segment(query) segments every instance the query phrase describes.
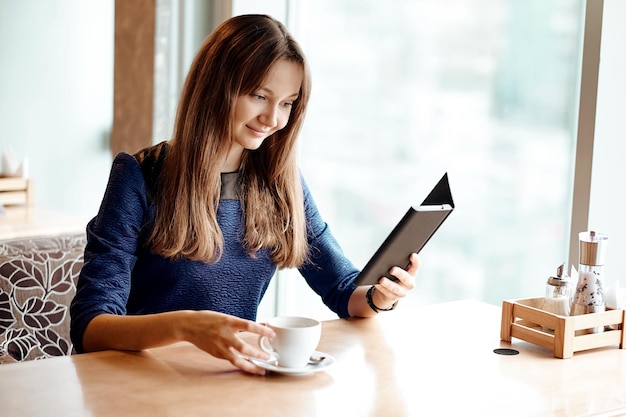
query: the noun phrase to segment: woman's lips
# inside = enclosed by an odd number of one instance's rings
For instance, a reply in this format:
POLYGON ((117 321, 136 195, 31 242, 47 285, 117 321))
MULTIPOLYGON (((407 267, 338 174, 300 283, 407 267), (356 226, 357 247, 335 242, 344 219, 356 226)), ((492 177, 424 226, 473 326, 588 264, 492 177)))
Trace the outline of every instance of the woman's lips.
POLYGON ((250 126, 246 125, 246 126, 255 136, 260 137, 265 137, 269 135, 270 131, 271 130, 257 129, 250 126))

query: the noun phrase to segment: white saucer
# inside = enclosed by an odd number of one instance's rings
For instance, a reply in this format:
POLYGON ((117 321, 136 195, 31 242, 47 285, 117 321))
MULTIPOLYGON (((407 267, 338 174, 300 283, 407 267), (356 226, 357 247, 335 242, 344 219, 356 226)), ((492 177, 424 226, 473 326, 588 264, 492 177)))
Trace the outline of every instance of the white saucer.
POLYGON ((334 364, 335 360, 331 355, 321 352, 315 351, 312 356, 317 357, 325 357, 321 362, 314 364, 308 364, 307 366, 299 368, 287 368, 279 366, 275 363, 269 362, 256 358, 248 358, 251 362, 260 367, 273 372, 289 375, 307 375, 327 369, 334 364))

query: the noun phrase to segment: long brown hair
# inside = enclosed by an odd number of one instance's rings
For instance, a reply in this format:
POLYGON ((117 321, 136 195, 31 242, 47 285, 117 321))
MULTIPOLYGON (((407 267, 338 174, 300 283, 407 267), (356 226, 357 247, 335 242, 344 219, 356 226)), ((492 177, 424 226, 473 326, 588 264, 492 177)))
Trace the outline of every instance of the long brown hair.
POLYGON ((156 199, 157 210, 155 225, 148 242, 153 251, 169 258, 183 257, 208 262, 215 262, 220 259, 223 249, 223 237, 216 216, 220 193, 220 167, 232 143, 232 124, 235 102, 239 96, 252 93, 262 85, 272 65, 281 60, 299 63, 303 71, 303 80, 298 99, 294 102, 288 123, 285 127, 264 140, 260 148, 254 151, 244 150, 241 163, 241 196, 245 220, 245 230, 241 241, 252 256, 263 247, 269 249, 273 261, 280 267, 297 267, 306 261, 308 250, 302 188, 296 158, 296 140, 302 125, 310 91, 310 74, 304 55, 299 46, 280 22, 266 15, 244 15, 231 18, 223 23, 204 41, 191 66, 181 94, 173 135, 163 167, 156 199))

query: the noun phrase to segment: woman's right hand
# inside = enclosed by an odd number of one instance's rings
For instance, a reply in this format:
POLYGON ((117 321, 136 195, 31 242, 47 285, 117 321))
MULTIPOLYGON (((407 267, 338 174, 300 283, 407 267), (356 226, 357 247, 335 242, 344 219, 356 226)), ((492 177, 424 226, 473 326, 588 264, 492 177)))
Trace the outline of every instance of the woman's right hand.
POLYGON ((249 373, 263 375, 265 370, 253 364, 247 358, 256 357, 264 360, 269 359, 269 354, 260 349, 257 344, 251 345, 239 337, 241 332, 250 332, 260 336, 275 337, 274 332, 267 326, 233 316, 211 311, 190 311, 186 310, 144 315, 124 315, 102 314, 92 319, 83 333, 83 350, 87 352, 111 349, 120 350, 143 350, 182 341, 188 341, 204 351, 218 358, 227 360, 240 369, 249 373))
POLYGON ((252 321, 221 313, 206 311, 191 311, 183 324, 183 338, 215 357, 227 360, 239 369, 254 374, 265 375, 265 370, 253 364, 247 358, 254 357, 266 360, 270 358, 268 354, 255 345, 251 345, 239 337, 240 332, 251 332, 260 336, 275 337, 274 332, 268 327, 252 321))

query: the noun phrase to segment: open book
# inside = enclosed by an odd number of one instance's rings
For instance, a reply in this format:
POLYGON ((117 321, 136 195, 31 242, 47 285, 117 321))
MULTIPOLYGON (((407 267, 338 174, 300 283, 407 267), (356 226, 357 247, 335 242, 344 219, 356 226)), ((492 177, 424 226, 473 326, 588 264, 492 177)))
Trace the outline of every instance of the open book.
POLYGON ((377 283, 383 275, 395 281, 396 278, 389 274, 389 270, 394 266, 405 268, 409 266, 409 257, 411 253, 419 253, 449 215, 455 209, 449 185, 447 172, 437 184, 419 207, 411 207, 391 232, 354 281, 358 285, 372 285, 377 283))

